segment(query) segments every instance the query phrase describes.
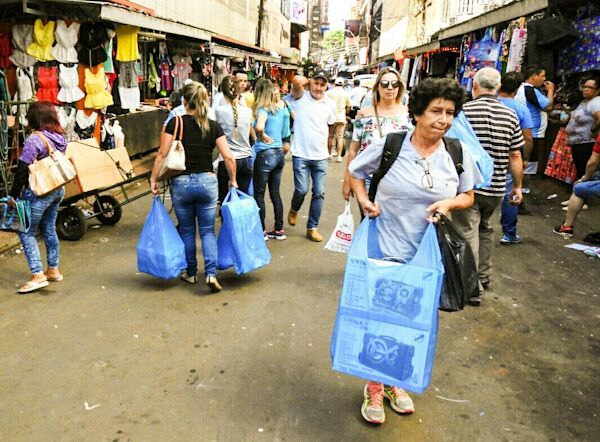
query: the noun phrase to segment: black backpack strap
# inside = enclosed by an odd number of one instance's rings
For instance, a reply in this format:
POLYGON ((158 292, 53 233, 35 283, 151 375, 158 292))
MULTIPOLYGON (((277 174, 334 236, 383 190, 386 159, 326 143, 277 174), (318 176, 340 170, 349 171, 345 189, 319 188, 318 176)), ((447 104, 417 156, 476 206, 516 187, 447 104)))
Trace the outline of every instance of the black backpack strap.
POLYGON ((386 137, 380 164, 379 168, 374 172, 371 181, 369 191, 369 200, 374 202, 378 185, 381 180, 389 170, 397 158, 407 133, 405 130, 401 132, 389 133, 386 137))
POLYGON ((455 138, 444 137, 443 139, 445 147, 447 151, 451 157, 456 169, 457 173, 459 176, 464 172, 463 163, 463 151, 461 141, 455 138))

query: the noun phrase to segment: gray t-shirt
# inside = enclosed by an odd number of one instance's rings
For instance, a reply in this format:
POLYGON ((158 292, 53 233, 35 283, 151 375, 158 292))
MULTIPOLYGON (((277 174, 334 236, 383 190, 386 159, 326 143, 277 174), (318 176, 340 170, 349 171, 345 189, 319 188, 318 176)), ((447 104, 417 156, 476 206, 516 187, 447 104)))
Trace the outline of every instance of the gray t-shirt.
POLYGON ((571 145, 575 144, 594 143, 594 138, 591 133, 595 120, 593 116, 596 112, 600 111, 600 97, 595 97, 586 101, 582 101, 575 110, 571 113, 569 122, 566 128, 567 140, 567 144, 571 145))
MULTIPOLYGON (((464 172, 459 176, 451 158, 441 141, 436 150, 426 160, 420 157, 410 141, 413 132, 408 132, 397 159, 379 184, 375 200, 380 208, 380 215, 377 221, 377 230, 380 248, 384 258, 407 262, 414 256, 428 225, 427 217, 432 214, 426 211, 427 207, 437 201, 454 198, 457 194, 471 190, 483 180, 467 148, 463 145, 463 164, 464 172), (426 180, 425 171, 428 167, 431 177, 431 181, 426 180), (433 184, 431 190, 428 184, 433 184)), ((385 139, 375 141, 349 164, 350 175, 358 179, 365 179, 379 168, 381 161, 385 139)))
POLYGON ((215 108, 216 121, 220 124, 226 136, 229 147, 236 159, 246 158, 252 155, 252 149, 249 138, 249 133, 252 122, 252 111, 247 107, 239 105, 237 107, 238 118, 237 123, 237 133, 235 130, 235 124, 232 106, 228 102, 215 108))

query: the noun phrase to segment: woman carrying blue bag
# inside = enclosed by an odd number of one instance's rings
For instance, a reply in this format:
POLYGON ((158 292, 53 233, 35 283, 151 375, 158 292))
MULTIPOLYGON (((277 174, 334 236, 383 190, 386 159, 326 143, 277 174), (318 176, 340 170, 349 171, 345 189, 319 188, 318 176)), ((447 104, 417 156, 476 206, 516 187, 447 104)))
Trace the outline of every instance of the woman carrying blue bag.
MULTIPOLYGON (((379 245, 383 258, 400 262, 409 262, 414 256, 430 222, 435 222, 434 213, 439 212, 444 214, 472 206, 474 199, 473 188, 482 180, 477 168, 467 150, 463 148, 462 171, 458 169, 448 151, 443 138, 464 103, 464 92, 455 82, 445 79, 426 79, 412 89, 409 102, 409 114, 415 127, 414 131, 407 133, 403 140, 399 154, 378 184, 374 202, 370 201, 365 186, 365 179, 378 170, 382 161, 385 139, 378 141, 351 162, 349 166, 353 191, 366 214, 370 217, 379 217, 376 226, 379 245)), ((414 409, 413 401, 405 391, 399 388, 369 381, 364 388, 364 400, 360 412, 366 421, 379 424, 384 422, 384 398, 388 397, 392 409, 399 413, 412 413, 414 409)))
POLYGON ((288 142, 284 145, 283 139, 290 136, 290 113, 286 106, 278 100, 278 90, 269 79, 260 78, 256 85, 254 111, 256 116, 255 127, 257 138, 253 148, 256 154, 254 169, 254 197, 260 210, 260 217, 265 239, 285 240, 286 236, 283 227, 283 203, 279 192, 282 173, 285 163, 285 155, 289 146, 288 142), (265 203, 264 198, 267 184, 274 209, 274 229, 267 232, 265 228, 265 203))
MULTIPOLYGON (((217 176, 213 173, 212 154, 216 146, 224 161, 230 178, 229 185, 237 188, 236 177, 236 162, 228 146, 225 134, 217 122, 208 118, 209 103, 208 94, 204 86, 196 81, 183 87, 183 102, 187 113, 182 117, 183 129, 182 143, 185 151, 185 171, 171 179, 171 195, 175 211, 179 224, 179 231, 185 246, 187 269, 181 275, 181 279, 192 284, 197 283, 197 266, 195 232, 197 223, 200 235, 204 260, 205 281, 211 291, 217 292, 223 289, 216 278, 218 251, 214 228, 218 195, 218 187, 217 176)), ((161 168, 169 152, 174 136, 176 119, 172 119, 166 127, 164 136, 153 167, 150 183, 153 194, 158 194, 159 190, 157 179, 161 168)))

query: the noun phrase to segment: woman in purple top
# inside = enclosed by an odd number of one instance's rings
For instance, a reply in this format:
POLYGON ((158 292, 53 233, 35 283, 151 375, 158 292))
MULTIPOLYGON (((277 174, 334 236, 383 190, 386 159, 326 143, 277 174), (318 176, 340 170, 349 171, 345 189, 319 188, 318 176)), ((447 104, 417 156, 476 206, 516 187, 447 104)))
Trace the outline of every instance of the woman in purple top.
POLYGON ((50 102, 40 101, 31 104, 27 114, 28 128, 32 133, 25 141, 14 177, 14 183, 9 196, 31 201, 31 227, 28 232, 19 234, 25 255, 33 278, 18 289, 18 293, 23 294, 48 286, 49 281, 57 282, 64 279, 58 268, 59 260, 59 243, 55 226, 60 202, 64 196, 64 186, 42 197, 36 196, 28 186, 29 171, 28 166, 34 162, 48 156, 48 151, 44 142, 37 132, 41 132, 57 151, 65 152, 67 144, 55 110, 50 102), (35 236, 39 227, 46 248, 48 268, 44 273, 40 253, 35 236))

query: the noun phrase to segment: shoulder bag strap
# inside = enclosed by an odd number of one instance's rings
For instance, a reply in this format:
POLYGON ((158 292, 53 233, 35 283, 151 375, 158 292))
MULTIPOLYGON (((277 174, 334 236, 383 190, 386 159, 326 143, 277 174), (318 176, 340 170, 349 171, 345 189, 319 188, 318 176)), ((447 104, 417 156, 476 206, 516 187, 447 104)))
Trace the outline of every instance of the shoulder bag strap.
POLYGON ((183 119, 181 116, 178 116, 179 122, 180 123, 179 128, 179 141, 182 141, 183 137, 184 126, 183 119))
POLYGON ((369 200, 374 202, 378 186, 381 180, 389 170, 399 155, 403 143, 407 133, 406 131, 400 131, 402 132, 391 133, 386 136, 380 166, 373 174, 369 190, 369 200))
POLYGON ((463 163, 463 151, 461 142, 457 138, 444 137, 443 140, 445 147, 447 151, 451 157, 457 172, 459 176, 464 172, 463 163))
POLYGON ((179 124, 179 117, 177 116, 174 117, 175 123, 174 123, 175 125, 173 135, 174 139, 176 139, 178 134, 179 124))
POLYGON ((51 145, 51 144, 45 135, 43 135, 43 133, 39 131, 37 131, 33 133, 38 136, 43 142, 46 147, 49 154, 50 155, 52 155, 54 151, 54 149, 51 145))
POLYGON ((375 104, 373 105, 376 122, 376 125, 380 138, 383 138, 383 135, 381 127, 378 113, 376 105, 375 104))

